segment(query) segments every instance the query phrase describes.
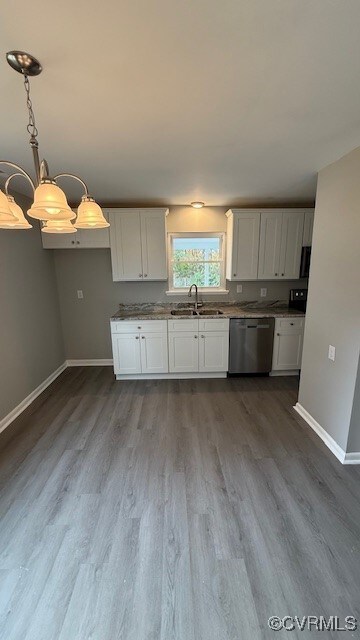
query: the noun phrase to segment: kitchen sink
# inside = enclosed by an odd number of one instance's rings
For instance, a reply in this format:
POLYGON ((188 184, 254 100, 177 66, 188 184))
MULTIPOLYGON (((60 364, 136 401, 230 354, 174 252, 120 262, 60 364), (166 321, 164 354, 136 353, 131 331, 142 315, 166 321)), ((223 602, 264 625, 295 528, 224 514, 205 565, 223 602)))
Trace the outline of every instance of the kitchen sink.
POLYGON ((216 309, 203 309, 198 311, 198 314, 202 316, 210 316, 219 315, 223 315, 223 311, 216 309))
POLYGON ((176 316, 192 316, 197 315, 196 311, 192 309, 186 308, 182 309, 171 310, 171 315, 176 316))

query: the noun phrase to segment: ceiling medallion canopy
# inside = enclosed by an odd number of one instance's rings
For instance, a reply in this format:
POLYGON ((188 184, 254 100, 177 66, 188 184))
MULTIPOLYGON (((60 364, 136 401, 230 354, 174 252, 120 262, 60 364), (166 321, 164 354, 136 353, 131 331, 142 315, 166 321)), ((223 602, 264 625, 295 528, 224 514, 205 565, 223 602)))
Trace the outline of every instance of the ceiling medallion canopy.
POLYGON ((40 62, 30 54, 20 51, 11 51, 6 54, 6 59, 11 67, 23 75, 29 118, 27 128, 30 138, 29 143, 32 149, 35 171, 35 180, 23 169, 18 165, 10 161, 0 160, 0 164, 4 164, 13 169, 5 184, 4 192, 0 191, 0 229, 28 229, 32 228, 31 224, 27 221, 21 209, 9 192, 10 182, 16 177, 25 178, 31 186, 34 196, 33 204, 27 212, 28 216, 41 221, 43 233, 75 233, 77 228, 88 229, 104 228, 109 226, 100 207, 90 195, 86 183, 76 175, 68 173, 61 173, 51 178, 46 160, 40 161, 38 149, 37 130, 30 94, 30 88, 29 77, 39 75, 43 69, 40 62), (58 179, 69 178, 77 181, 81 184, 84 191, 77 214, 70 208, 65 194, 58 184, 58 179), (74 220, 74 224, 70 221, 74 220))

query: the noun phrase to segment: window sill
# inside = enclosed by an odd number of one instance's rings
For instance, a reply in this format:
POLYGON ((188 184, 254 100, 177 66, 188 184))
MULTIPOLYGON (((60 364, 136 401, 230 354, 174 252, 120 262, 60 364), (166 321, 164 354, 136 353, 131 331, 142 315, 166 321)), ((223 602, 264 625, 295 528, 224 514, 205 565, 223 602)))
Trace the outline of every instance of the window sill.
MULTIPOLYGON (((202 289, 198 288, 198 294, 201 295, 225 295, 229 294, 229 290, 225 289, 206 289, 202 288, 202 289)), ((188 296, 188 290, 184 291, 183 290, 179 291, 175 290, 169 290, 165 292, 167 296, 188 296)))

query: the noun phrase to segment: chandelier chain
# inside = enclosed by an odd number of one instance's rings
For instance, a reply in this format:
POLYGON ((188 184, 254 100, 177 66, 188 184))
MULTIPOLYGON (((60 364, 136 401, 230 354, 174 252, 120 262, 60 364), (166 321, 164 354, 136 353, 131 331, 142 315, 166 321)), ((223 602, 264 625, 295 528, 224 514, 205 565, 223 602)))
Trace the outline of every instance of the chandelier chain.
POLYGON ((27 99, 26 101, 29 115, 29 119, 27 127, 27 130, 30 135, 32 139, 36 139, 38 135, 38 130, 36 126, 34 113, 33 111, 32 102, 30 96, 30 84, 29 79, 26 74, 24 77, 24 85, 26 93, 27 99))

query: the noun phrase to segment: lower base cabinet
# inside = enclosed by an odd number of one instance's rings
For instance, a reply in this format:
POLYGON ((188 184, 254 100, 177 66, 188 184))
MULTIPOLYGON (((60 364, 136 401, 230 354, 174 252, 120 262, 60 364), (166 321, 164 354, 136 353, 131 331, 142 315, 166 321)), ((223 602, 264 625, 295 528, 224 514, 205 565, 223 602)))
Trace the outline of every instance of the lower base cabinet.
POLYGON ((272 371, 282 371, 299 370, 301 366, 304 326, 304 318, 300 317, 292 318, 275 318, 275 325, 272 371))
POLYGON ((168 321, 169 341, 169 372, 174 373, 205 373, 228 372, 229 338, 229 319, 192 319, 190 320, 168 321))
POLYGON ((114 366, 114 374, 121 375, 159 374, 168 372, 168 354, 167 325, 166 321, 146 321, 141 323, 133 322, 122 322, 112 323, 111 329, 112 333, 112 342, 114 366))

